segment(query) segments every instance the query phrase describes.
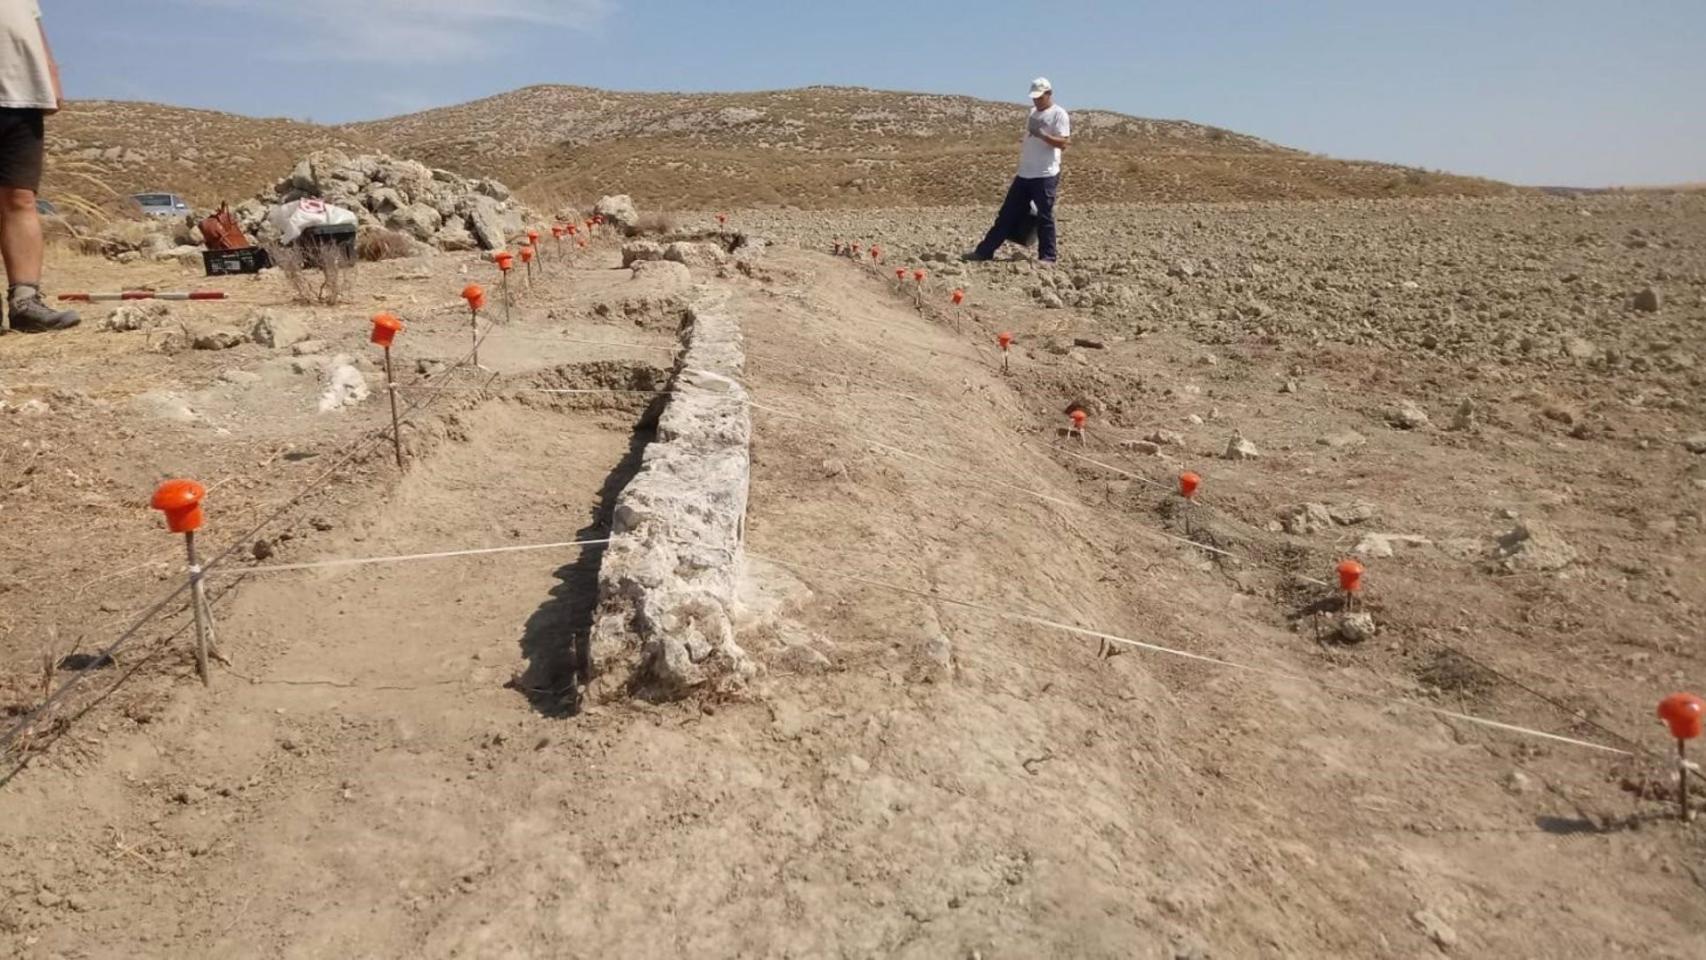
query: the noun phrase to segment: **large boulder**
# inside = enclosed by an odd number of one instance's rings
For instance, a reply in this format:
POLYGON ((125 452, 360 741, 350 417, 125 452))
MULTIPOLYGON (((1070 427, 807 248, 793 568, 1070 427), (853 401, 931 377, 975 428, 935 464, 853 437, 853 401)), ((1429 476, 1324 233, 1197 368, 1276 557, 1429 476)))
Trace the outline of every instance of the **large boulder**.
POLYGON ((605 220, 625 230, 637 224, 640 215, 629 195, 612 195, 601 198, 594 207, 594 213, 603 216, 605 220))
POLYGON ((294 316, 270 310, 261 309, 252 311, 245 319, 249 326, 251 339, 264 347, 284 348, 310 339, 311 333, 303 322, 294 316))
POLYGON ((430 243, 442 250, 449 251, 467 251, 479 249, 478 242, 460 218, 448 220, 430 239, 430 243))
POLYGON ((644 240, 637 240, 625 243, 622 249, 622 267, 630 267, 637 262, 664 259, 665 249, 656 242, 644 240))
POLYGON ((370 189, 363 194, 361 198, 363 206, 372 212, 382 216, 402 208, 405 204, 404 196, 395 189, 390 187, 379 187, 370 189))
POLYGON ((676 241, 668 244, 663 253, 663 258, 691 267, 695 266, 708 267, 718 266, 726 262, 728 258, 724 250, 715 244, 706 242, 676 241))
POLYGON ((482 249, 489 250, 501 249, 506 246, 508 233, 502 211, 497 201, 482 194, 471 198, 467 205, 467 225, 482 249))
POLYGON ((385 226, 405 233, 421 241, 431 242, 444 224, 444 219, 434 207, 416 203, 392 211, 384 220, 385 226))

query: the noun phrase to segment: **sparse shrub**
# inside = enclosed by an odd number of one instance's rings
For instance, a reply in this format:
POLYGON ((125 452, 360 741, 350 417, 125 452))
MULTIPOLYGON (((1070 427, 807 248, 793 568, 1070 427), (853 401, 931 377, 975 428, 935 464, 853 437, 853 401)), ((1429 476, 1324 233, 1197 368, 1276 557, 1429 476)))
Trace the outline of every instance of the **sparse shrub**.
POLYGON ((308 248, 295 244, 287 246, 275 242, 263 244, 272 265, 283 275, 295 301, 300 304, 334 306, 351 298, 356 266, 340 246, 329 244, 308 248))
POLYGON ((364 229, 358 237, 356 246, 357 256, 361 261, 372 262, 395 259, 411 256, 416 246, 410 237, 396 230, 381 228, 375 229, 364 229))

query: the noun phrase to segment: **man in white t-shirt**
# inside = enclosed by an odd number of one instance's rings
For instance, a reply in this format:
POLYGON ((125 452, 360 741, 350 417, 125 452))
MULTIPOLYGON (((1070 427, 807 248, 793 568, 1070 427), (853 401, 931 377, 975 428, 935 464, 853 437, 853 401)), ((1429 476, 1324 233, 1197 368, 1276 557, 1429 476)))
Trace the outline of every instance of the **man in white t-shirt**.
POLYGON ((1062 151, 1070 145, 1070 119, 1068 113, 1054 102, 1051 82, 1045 78, 1038 78, 1031 83, 1030 96, 1034 108, 1027 120, 1018 173, 1011 185, 993 226, 977 248, 963 257, 967 260, 984 261, 992 259, 1003 243, 1009 241, 1022 242, 1034 223, 1038 242, 1038 261, 1045 263, 1056 262, 1057 250, 1054 210, 1058 187, 1062 151))
POLYGON ((45 157, 44 117, 59 110, 62 99, 59 76, 40 23, 39 0, 0 0, 0 251, 7 277, 6 325, 0 325, 0 334, 9 329, 26 332, 41 332, 65 329, 79 323, 76 313, 52 309, 42 300, 40 287, 45 247, 36 203, 45 157))

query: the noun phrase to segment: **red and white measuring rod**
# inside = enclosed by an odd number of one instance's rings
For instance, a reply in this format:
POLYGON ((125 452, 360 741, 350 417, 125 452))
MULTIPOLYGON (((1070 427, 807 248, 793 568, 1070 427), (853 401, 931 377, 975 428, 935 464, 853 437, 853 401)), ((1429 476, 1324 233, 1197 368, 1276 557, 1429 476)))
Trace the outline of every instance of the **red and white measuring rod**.
POLYGON ((58 301, 85 302, 145 300, 208 301, 227 299, 226 293, 221 291, 191 291, 165 292, 142 290, 108 293, 64 293, 57 296, 58 301))

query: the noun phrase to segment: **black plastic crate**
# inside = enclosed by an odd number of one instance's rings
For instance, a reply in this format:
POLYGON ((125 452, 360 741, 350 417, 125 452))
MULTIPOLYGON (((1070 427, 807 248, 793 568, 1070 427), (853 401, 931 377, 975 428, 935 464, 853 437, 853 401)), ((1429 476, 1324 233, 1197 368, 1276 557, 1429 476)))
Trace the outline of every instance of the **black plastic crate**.
POLYGON ((252 246, 233 250, 209 250, 203 251, 205 274, 211 276, 242 274, 253 274, 272 265, 265 249, 252 246))
POLYGON ((305 227, 294 245, 301 250, 305 263, 318 266, 324 250, 335 247, 343 256, 346 261, 353 261, 356 257, 357 226, 353 224, 321 225, 305 227))

